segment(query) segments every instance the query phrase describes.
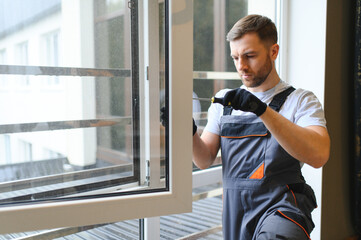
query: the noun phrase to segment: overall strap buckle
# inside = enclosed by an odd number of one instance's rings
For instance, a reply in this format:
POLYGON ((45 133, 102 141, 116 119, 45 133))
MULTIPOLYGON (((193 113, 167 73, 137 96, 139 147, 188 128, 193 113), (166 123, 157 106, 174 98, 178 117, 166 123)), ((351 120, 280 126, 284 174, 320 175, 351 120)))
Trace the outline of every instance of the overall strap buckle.
POLYGON ((269 106, 270 107, 274 110, 278 112, 280 112, 279 111, 289 95, 296 89, 293 87, 289 87, 289 88, 274 96, 269 106))
POLYGON ((223 111, 223 115, 231 115, 233 109, 232 106, 224 106, 223 111))

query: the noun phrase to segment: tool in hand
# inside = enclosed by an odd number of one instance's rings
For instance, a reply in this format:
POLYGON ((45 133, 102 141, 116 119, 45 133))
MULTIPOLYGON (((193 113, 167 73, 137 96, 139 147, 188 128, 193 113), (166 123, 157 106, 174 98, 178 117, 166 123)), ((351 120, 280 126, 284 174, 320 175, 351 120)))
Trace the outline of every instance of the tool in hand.
MULTIPOLYGON (((213 98, 193 98, 193 100, 206 101, 214 103, 218 103, 224 105, 223 102, 223 98, 211 97, 213 98)), ((231 102, 229 102, 228 105, 231 105, 231 102)))

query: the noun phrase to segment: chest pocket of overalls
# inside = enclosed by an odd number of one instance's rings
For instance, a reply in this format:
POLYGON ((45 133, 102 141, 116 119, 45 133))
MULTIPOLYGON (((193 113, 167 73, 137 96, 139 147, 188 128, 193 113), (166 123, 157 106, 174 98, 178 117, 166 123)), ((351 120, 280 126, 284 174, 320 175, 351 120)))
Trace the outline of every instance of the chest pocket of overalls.
MULTIPOLYGON (((221 118, 221 146, 222 154, 223 176, 226 178, 261 179, 268 175, 268 172, 276 172, 279 170, 269 168, 269 163, 270 164, 265 156, 266 152, 272 155, 278 156, 274 146, 276 144, 271 144, 272 139, 269 132, 261 120, 256 115, 252 114, 244 116, 231 115, 232 109, 231 107, 225 107, 223 115, 221 118)), ((287 96, 295 90, 292 86, 282 92, 274 96, 269 106, 273 109, 278 112, 287 98, 287 96)))
POLYGON ((267 141, 269 137, 269 132, 262 122, 259 121, 256 117, 252 116, 245 117, 229 115, 224 115, 221 119, 222 123, 221 132, 221 141, 223 165, 227 172, 223 172, 224 176, 231 178, 261 179, 264 177, 265 159, 265 154, 267 146, 267 141))

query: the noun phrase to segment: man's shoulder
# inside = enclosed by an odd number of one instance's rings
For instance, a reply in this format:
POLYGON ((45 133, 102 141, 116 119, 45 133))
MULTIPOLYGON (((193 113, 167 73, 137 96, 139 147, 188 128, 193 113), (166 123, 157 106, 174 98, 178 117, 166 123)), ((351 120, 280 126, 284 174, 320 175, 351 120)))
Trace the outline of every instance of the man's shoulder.
POLYGON ((301 102, 302 100, 303 99, 317 99, 317 97, 312 91, 300 88, 297 88, 292 94, 294 98, 296 98, 300 100, 301 102))
POLYGON ((293 113, 294 114, 307 114, 305 115, 311 114, 312 111, 323 111, 322 109, 322 105, 317 97, 312 91, 300 88, 296 88, 288 97, 284 105, 284 111, 288 112, 289 111, 293 113))
POLYGON ((284 91, 291 87, 294 87, 295 89, 290 95, 289 94, 290 98, 298 98, 296 99, 303 98, 317 98, 313 92, 309 90, 301 88, 298 88, 286 82, 283 81, 282 80, 274 93, 275 95, 284 91))

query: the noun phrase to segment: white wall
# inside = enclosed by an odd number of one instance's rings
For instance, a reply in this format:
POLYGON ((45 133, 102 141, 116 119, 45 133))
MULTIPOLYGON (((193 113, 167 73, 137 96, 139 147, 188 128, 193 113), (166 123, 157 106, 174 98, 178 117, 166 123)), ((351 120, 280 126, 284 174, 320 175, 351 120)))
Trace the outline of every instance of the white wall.
MULTIPOLYGON (((287 49, 282 49, 287 51, 287 73, 286 77, 282 76, 281 77, 297 88, 302 88, 313 91, 322 103, 324 103, 325 66, 325 52, 326 48, 325 44, 326 30, 326 14, 327 0, 292 0, 290 1, 284 1, 288 4, 287 39, 287 49)), ((315 192, 318 203, 318 208, 313 212, 313 216, 316 227, 311 235, 311 239, 320 239, 321 213, 322 169, 315 169, 305 165, 302 170, 307 182, 312 186, 315 192)))
POLYGON ((266 16, 275 21, 276 15, 276 7, 275 0, 249 0, 248 3, 248 14, 258 14, 266 16))
POLYGON ((293 0, 289 2, 289 13, 288 17, 289 21, 289 25, 288 30, 289 34, 288 43, 288 75, 287 77, 290 83, 295 85, 295 86, 311 90, 317 95, 323 104, 324 98, 324 94, 325 58, 326 16, 326 0, 293 0))

